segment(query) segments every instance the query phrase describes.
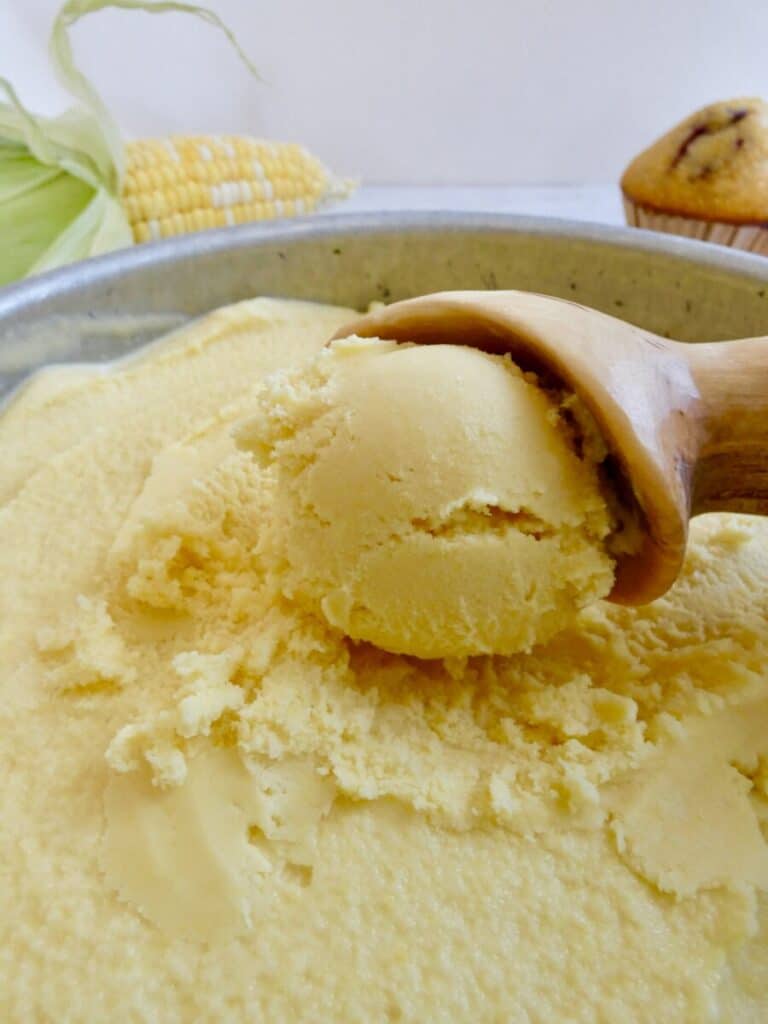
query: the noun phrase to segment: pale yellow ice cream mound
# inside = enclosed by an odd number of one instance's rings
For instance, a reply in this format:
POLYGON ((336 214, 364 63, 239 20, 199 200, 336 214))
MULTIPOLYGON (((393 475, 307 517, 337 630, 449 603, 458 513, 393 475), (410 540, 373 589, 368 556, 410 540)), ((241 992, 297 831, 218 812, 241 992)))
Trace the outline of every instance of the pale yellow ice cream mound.
POLYGON ((276 506, 276 474, 235 443, 235 427, 254 415, 264 377, 278 369, 301 366, 351 315, 350 311, 259 299, 217 313, 113 373, 37 379, 0 417, 0 779, 0 1021, 260 1021, 753 1022, 768 1019, 768 525, 757 518, 711 517, 695 521, 683 576, 666 598, 639 610, 597 603, 531 653, 424 661, 349 640, 306 607, 277 594, 267 540, 276 506))
POLYGON ((598 462, 605 454, 598 444, 585 445, 581 458, 574 449, 574 397, 546 393, 507 359, 460 346, 402 346, 391 342, 354 339, 338 342, 296 371, 272 378, 258 397, 255 417, 238 429, 238 442, 277 474, 275 500, 263 546, 281 593, 313 609, 345 634, 393 652, 432 658, 527 650, 571 622, 580 608, 607 594, 613 584, 613 560, 605 547, 614 525, 598 476, 598 462))

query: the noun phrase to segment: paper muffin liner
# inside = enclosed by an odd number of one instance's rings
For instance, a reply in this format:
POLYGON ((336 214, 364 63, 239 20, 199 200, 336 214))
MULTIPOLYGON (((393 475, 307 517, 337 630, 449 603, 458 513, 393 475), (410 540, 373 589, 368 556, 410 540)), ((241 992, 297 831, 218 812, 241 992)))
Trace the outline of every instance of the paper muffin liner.
POLYGON ((768 225, 743 225, 714 221, 706 221, 686 216, 664 213, 642 206, 623 196, 626 220, 629 225, 641 228, 693 238, 731 247, 762 255, 768 256, 768 225))

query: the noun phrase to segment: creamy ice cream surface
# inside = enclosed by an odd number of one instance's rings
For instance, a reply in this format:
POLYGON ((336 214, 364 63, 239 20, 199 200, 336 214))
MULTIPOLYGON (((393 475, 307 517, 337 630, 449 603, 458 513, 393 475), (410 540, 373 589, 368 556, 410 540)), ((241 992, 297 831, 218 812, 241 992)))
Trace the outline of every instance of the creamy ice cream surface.
POLYGON ((573 397, 547 394, 508 360, 460 346, 408 346, 356 339, 337 343, 295 371, 272 378, 259 395, 257 414, 237 431, 240 444, 277 472, 275 500, 264 542, 283 594, 316 610, 343 633, 393 651, 428 658, 514 652, 529 648, 572 621, 580 608, 607 594, 613 584, 613 562, 606 548, 613 524, 598 477, 599 444, 585 445, 582 459, 574 451, 573 397))
MULTIPOLYGON (((50 372, 33 380, 0 416, 0 981, 0 1019, 11 1021, 581 1021, 754 1022, 768 1018, 768 531, 765 521, 725 515, 697 519, 682 577, 664 599, 635 610, 596 601, 527 652, 425 660, 350 638, 318 608, 341 577, 327 552, 313 553, 296 529, 294 483, 306 472, 304 493, 322 519, 335 523, 333 473, 354 502, 397 462, 413 384, 420 350, 354 342, 315 358, 352 311, 261 298, 214 313, 111 372, 50 372), (378 451, 374 435, 388 408, 372 384, 363 401, 355 377, 391 381, 396 420, 378 451), (370 458, 354 477, 341 438, 352 429, 370 458), (305 592, 297 568, 305 555, 322 587, 305 592)), ((433 411, 404 493, 382 479, 380 496, 397 517, 400 499, 429 504, 431 486, 449 524, 398 523, 397 543, 481 549, 499 532, 527 538, 528 514, 546 542, 551 527, 572 529, 576 586, 604 591, 611 579, 602 544, 614 521, 591 475, 597 462, 574 449, 563 404, 507 366, 460 355, 435 367, 437 377, 481 380, 490 410, 507 412, 542 450, 541 465, 514 453, 529 490, 513 499, 512 469, 461 464, 466 438, 436 431, 440 393, 418 392, 433 411), (534 482, 563 487, 559 505, 529 504, 534 482)), ((465 387, 452 396, 479 432, 488 421, 465 387)), ((467 608, 456 633, 465 636, 475 613, 467 608)), ((438 610, 446 629, 454 628, 450 604, 438 610)), ((365 541, 382 542, 372 519, 365 541)))

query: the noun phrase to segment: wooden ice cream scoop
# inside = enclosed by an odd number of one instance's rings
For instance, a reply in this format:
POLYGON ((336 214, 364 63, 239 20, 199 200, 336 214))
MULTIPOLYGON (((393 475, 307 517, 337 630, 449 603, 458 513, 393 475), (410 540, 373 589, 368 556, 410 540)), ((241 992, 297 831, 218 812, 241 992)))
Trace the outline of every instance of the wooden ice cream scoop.
POLYGON ((493 353, 509 353, 518 364, 562 382, 580 396, 593 415, 614 458, 619 490, 633 496, 642 522, 642 541, 636 553, 619 557, 611 599, 622 604, 644 604, 662 595, 674 583, 683 562, 690 516, 705 512, 722 511, 768 514, 768 337, 698 344, 674 342, 587 307, 538 294, 515 291, 481 292, 440 293, 398 302, 371 313, 346 326, 336 337, 356 335, 422 343, 449 343, 471 345, 493 353))

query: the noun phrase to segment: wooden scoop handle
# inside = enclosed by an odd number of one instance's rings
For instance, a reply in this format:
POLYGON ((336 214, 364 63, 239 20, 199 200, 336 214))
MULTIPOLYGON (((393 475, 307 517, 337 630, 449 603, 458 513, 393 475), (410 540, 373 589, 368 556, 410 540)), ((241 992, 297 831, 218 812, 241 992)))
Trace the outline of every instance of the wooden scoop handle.
POLYGON ((728 511, 768 515, 768 337, 732 341, 681 346, 700 394, 701 444, 692 482, 691 514, 714 511, 728 511))

